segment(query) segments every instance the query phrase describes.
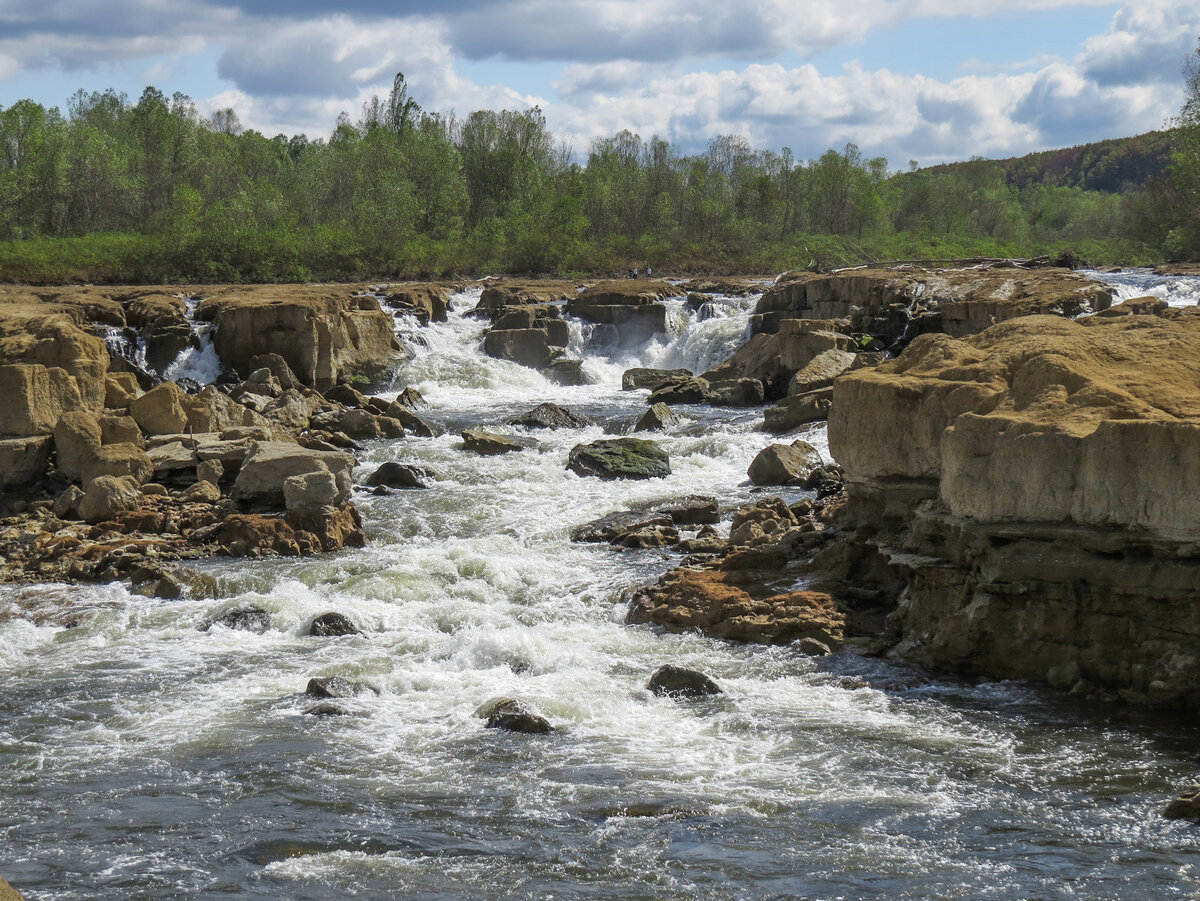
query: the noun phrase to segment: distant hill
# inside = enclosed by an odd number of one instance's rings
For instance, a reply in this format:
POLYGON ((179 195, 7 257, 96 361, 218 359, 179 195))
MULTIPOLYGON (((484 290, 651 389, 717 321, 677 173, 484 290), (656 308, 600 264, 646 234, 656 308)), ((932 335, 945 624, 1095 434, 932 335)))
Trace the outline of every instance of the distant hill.
MULTIPOLYGON (((1008 183, 1023 188, 1039 184, 1071 187, 1113 193, 1124 193, 1142 186, 1151 179, 1164 174, 1170 162, 1172 144, 1176 130, 1151 132, 1133 137, 1112 139, 1068 148, 1036 152, 1020 157, 989 161, 1005 170, 1008 183)), ((981 160, 962 163, 945 164, 927 168, 931 172, 949 172, 958 167, 978 166, 981 160)))

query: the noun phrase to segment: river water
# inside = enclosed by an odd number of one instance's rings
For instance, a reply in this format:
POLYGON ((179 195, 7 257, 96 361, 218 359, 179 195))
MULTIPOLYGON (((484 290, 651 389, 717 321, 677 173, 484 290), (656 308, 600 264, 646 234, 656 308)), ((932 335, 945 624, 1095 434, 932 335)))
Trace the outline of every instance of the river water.
MULTIPOLYGON (((762 412, 682 408, 690 420, 662 440, 672 459, 670 478, 632 483, 579 478, 564 468, 571 445, 628 429, 645 407, 646 391, 621 392, 620 373, 630 365, 706 367, 740 344, 754 297, 717 303, 701 319, 674 301, 675 339, 637 348, 597 347, 576 323, 572 343, 591 385, 558 388, 533 371, 480 354, 484 324, 465 316, 478 292, 459 296, 448 324, 399 326, 414 358, 397 373, 396 387, 416 386, 449 432, 441 438, 373 442, 362 459, 360 479, 385 460, 420 462, 438 473, 433 488, 381 496, 358 492, 370 545, 320 560, 208 561, 196 567, 218 579, 220 599, 168 601, 135 596, 119 585, 0 587, 0 873, 35 899, 286 898, 444 899, 1189 898, 1200 888, 1200 831, 1157 816, 1166 799, 1197 776, 1197 728, 1189 721, 1079 704, 1020 683, 958 683, 849 654, 815 661, 789 648, 747 646, 623 625, 626 591, 663 573, 678 559, 666 551, 626 551, 568 542, 570 527, 617 509, 694 493, 716 494, 726 509, 752 499, 745 467, 772 438, 756 430, 762 412), (536 433, 538 449, 480 458, 461 450, 460 428, 497 425, 545 400, 594 416, 593 428, 536 433), (654 697, 644 688, 651 671, 668 662, 703 670, 726 690, 716 699, 682 702, 654 697), (504 697, 521 699, 556 725, 549 737, 485 730, 479 707, 504 697), (306 680, 332 674, 366 682, 377 691, 345 702, 348 717, 307 716, 306 680), (196 626, 245 602, 269 609, 273 624, 264 634, 196 626), (365 631, 361 636, 315 639, 302 634, 314 615, 343 611, 365 631), (845 675, 871 687, 845 688, 845 675)), ((806 436, 827 454, 822 429, 806 436)))

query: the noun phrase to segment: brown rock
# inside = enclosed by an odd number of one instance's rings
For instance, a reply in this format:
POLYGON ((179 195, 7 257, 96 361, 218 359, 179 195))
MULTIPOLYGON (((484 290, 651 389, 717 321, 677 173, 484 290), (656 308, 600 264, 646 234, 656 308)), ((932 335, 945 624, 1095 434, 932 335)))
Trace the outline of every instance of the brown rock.
POLYGON ((783 485, 795 480, 804 481, 813 470, 822 464, 819 453, 806 441, 798 440, 789 445, 774 444, 767 447, 756 456, 748 469, 748 476, 754 485, 783 485))
POLYGON ((131 416, 123 415, 104 414, 98 418, 101 431, 101 442, 106 445, 115 444, 131 444, 141 447, 144 443, 142 433, 135 420, 131 416))
POLYGON ((626 621, 632 624, 656 623, 672 633, 695 629, 713 637, 764 644, 786 644, 806 638, 813 638, 831 647, 839 647, 843 639, 844 617, 829 594, 809 591, 786 592, 759 599, 740 585, 730 584, 730 573, 679 569, 671 572, 655 587, 636 594, 626 621))
POLYGON ((97 448, 91 457, 84 462, 80 481, 86 490, 92 480, 99 476, 129 476, 138 484, 149 481, 154 472, 154 466, 148 455, 138 445, 128 444, 112 444, 97 448))
POLYGON ((651 406, 638 420, 634 427, 634 431, 658 431, 665 430, 678 424, 679 418, 666 403, 659 402, 651 406))
POLYGON ((45 475, 48 468, 50 452, 54 442, 49 436, 30 436, 7 439, 0 439, 0 487, 9 487, 27 485, 37 482, 45 475))
POLYGON ((95 415, 81 410, 64 413, 54 429, 54 440, 58 469, 68 480, 81 481, 85 462, 92 458, 99 449, 102 441, 102 429, 95 415))
POLYGON ((121 511, 136 509, 142 505, 145 499, 135 479, 128 477, 101 475, 91 480, 82 499, 78 504, 78 511, 81 518, 89 523, 96 523, 108 520, 121 511))
POLYGON ((178 434, 187 432, 189 423, 184 404, 186 395, 175 382, 165 382, 133 401, 129 406, 130 414, 144 432, 150 435, 178 434))
POLYGON ((20 363, 0 366, 0 395, 8 400, 0 408, 0 437, 24 437, 36 435, 51 435, 65 412, 83 409, 83 401, 76 381, 64 369, 20 363))

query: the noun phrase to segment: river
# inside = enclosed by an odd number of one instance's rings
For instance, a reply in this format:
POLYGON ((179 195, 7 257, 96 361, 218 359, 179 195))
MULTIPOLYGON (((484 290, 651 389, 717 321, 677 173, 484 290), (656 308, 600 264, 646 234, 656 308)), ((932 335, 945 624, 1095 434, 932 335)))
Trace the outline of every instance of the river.
MULTIPOLYGON (((1197 776, 1197 728, 1188 720, 1083 704, 1021 683, 964 683, 849 654, 814 660, 790 648, 747 646, 623 625, 626 590, 664 573, 678 558, 666 551, 624 551, 569 542, 570 527, 614 510, 698 493, 716 495, 726 510, 753 498, 745 467, 772 438, 755 430, 762 412, 682 407, 689 421, 663 439, 674 474, 642 483, 579 478, 564 468, 572 445, 627 429, 645 407, 645 391, 621 392, 620 373, 629 365, 705 367, 723 358, 742 341, 753 297, 720 301, 701 318, 674 302, 675 338, 636 349, 594 346, 578 323, 571 341, 591 385, 559 388, 533 371, 480 354, 484 323, 465 316, 478 291, 458 296, 448 324, 398 326, 414 357, 397 374, 395 387, 418 387, 446 436, 373 442, 361 459, 360 480, 386 459, 423 463, 438 474, 433 488, 381 496, 358 491, 369 546, 320 559, 210 561, 194 565, 218 580, 219 599, 166 601, 133 595, 120 585, 0 587, 0 874, 36 899, 335 898, 393 899, 1131 899, 1193 896, 1200 888, 1200 831, 1157 815, 1166 800, 1197 776), (470 425, 492 426, 547 400, 595 417, 596 427, 536 432, 539 448, 494 458, 465 453, 456 432, 470 425), (703 670, 726 691, 714 699, 681 702, 654 696, 644 688, 651 671, 667 662, 703 670), (480 706, 507 696, 528 703, 557 728, 550 736, 530 736, 485 729, 480 706), (347 701, 347 717, 308 716, 307 679, 332 674, 364 681, 376 691, 347 701), (199 626, 226 609, 248 602, 271 611, 271 628, 262 634, 199 626), (314 615, 343 611, 365 631, 359 636, 319 639, 303 635, 314 615)), ((822 427, 806 436, 827 455, 822 427)))

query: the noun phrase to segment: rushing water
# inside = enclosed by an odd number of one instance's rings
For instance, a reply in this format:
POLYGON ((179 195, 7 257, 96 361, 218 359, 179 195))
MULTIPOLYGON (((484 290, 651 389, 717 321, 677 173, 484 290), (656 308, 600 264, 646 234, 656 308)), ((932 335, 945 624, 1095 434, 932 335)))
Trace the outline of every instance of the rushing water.
MULTIPOLYGON (((720 360, 744 338, 750 299, 714 304, 703 319, 676 302, 676 336, 635 349, 596 345, 597 333, 575 324, 571 351, 585 360, 586 387, 557 387, 532 370, 480 355, 484 324, 461 315, 478 295, 464 295, 447 324, 399 326, 414 355, 396 381, 422 390, 446 437, 373 442, 361 461, 360 478, 385 460, 420 461, 439 475, 432 489, 379 496, 359 492, 370 546, 310 560, 213 561, 197 565, 220 583, 220 599, 168 601, 134 596, 121 586, 0 588, 0 873, 36 899, 330 898, 409 899, 1159 898, 1192 896, 1200 886, 1200 833, 1156 816, 1165 799, 1196 776, 1197 731, 1192 723, 1078 705, 1019 684, 935 682, 915 671, 845 655, 816 661, 790 649, 747 646, 623 625, 625 591, 664 572, 677 558, 662 550, 633 552, 568 542, 570 527, 610 511, 693 493, 716 494, 727 508, 751 499, 745 467, 771 438, 755 430, 761 412, 682 408, 690 420, 663 440, 673 459, 670 478, 632 483, 579 478, 564 468, 570 446, 626 429, 644 409, 646 392, 621 392, 620 372, 629 365, 704 367, 720 360), (593 415, 599 426, 537 434, 538 449, 486 459, 462 451, 458 428, 494 424, 549 399, 593 415), (654 697, 644 687, 650 672, 667 661, 704 670, 726 689, 718 699, 680 702, 654 697), (522 699, 558 727, 550 737, 486 731, 478 708, 504 696, 522 699), (302 692, 309 677, 335 674, 370 683, 378 692, 344 702, 352 716, 314 717, 302 692), (244 602, 269 609, 273 626, 263 634, 196 626, 244 602), (304 637, 310 619, 332 608, 348 614, 366 634, 332 640, 304 637), (845 688, 844 676, 863 678, 871 687, 845 688)), ((807 436, 825 451, 822 430, 807 436)))

